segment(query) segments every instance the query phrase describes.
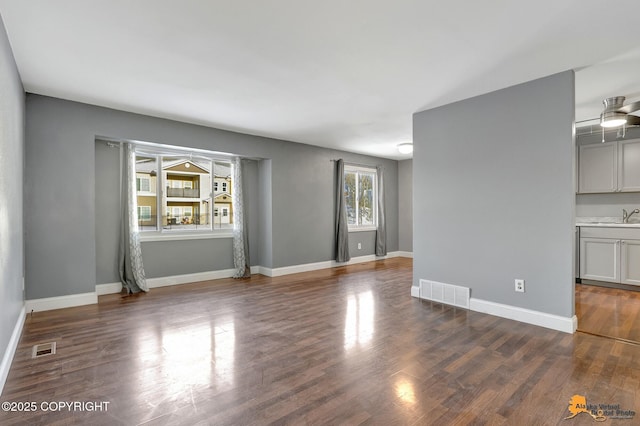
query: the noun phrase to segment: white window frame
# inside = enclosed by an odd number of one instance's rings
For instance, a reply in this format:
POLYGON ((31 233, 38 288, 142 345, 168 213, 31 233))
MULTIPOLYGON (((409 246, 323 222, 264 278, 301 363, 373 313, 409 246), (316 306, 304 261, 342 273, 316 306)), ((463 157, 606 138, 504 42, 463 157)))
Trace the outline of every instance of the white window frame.
MULTIPOLYGON (((378 193, 377 180, 378 180, 377 173, 377 169, 374 167, 368 167, 356 165, 344 164, 345 181, 347 173, 355 173, 356 177, 355 181, 356 185, 356 195, 358 194, 359 174, 362 173, 373 174, 373 180, 372 184, 373 194, 372 206, 373 210, 373 224, 368 224, 364 225, 356 223, 357 224, 348 224, 348 231, 352 232, 373 231, 377 230, 378 219, 377 214, 378 193)), ((356 213, 355 211, 356 222, 359 218, 358 209, 359 205, 358 200, 356 198, 355 203, 356 213)))
MULTIPOLYGON (((155 184, 156 188, 156 217, 157 229, 140 231, 139 235, 142 242, 149 241, 175 240, 221 238, 233 238, 232 228, 215 228, 213 208, 209 210, 211 228, 199 229, 182 229, 178 230, 164 229, 162 213, 166 210, 169 214, 173 214, 173 209, 179 206, 163 205, 162 201, 165 195, 166 187, 169 183, 162 171, 162 157, 190 157, 196 150, 198 158, 211 162, 210 170, 211 186, 211 191, 209 195, 209 205, 213 207, 214 198, 215 162, 227 163, 232 171, 231 158, 219 154, 201 150, 181 149, 177 147, 168 148, 154 144, 142 143, 137 147, 136 155, 155 159, 158 172, 155 184)), ((185 214, 185 209, 189 210, 192 215, 188 216, 193 219, 193 206, 180 206, 181 217, 185 214)), ((152 181, 149 179, 150 191, 152 181)))

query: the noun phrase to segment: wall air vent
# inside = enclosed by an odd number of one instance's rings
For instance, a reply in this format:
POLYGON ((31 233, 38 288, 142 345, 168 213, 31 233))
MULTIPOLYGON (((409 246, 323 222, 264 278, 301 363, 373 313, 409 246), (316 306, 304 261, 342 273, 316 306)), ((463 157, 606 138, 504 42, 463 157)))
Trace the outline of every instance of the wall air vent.
POLYGON ((442 283, 421 279, 420 282, 420 298, 464 308, 469 309, 470 289, 465 287, 442 283))
POLYGON ((52 355, 56 353, 56 342, 50 342, 48 343, 34 345, 32 351, 32 358, 38 358, 43 356, 52 355))

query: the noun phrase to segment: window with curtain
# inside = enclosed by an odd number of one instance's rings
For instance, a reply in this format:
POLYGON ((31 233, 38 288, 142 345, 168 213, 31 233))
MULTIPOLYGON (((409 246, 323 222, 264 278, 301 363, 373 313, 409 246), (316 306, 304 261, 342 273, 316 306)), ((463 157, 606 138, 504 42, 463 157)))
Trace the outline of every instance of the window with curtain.
POLYGON ((345 164, 344 171, 344 185, 347 220, 349 231, 364 230, 375 230, 377 225, 377 170, 374 168, 370 168, 345 164))

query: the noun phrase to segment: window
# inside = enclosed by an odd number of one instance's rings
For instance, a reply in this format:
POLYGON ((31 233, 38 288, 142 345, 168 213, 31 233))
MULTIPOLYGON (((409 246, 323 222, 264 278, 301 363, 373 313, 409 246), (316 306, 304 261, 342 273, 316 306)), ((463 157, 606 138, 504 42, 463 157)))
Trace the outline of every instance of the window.
POLYGON ((222 182, 222 192, 227 192, 227 184, 226 182, 222 182))
POLYGON ((377 189, 376 185, 377 179, 377 173, 375 169, 345 165, 345 196, 347 215, 347 222, 350 230, 361 229, 371 229, 375 227, 377 223, 377 189))
POLYGON ((214 191, 217 192, 218 192, 218 183, 216 180, 214 183, 214 191))
POLYGON ((214 177, 222 177, 228 181, 231 179, 231 162, 200 156, 196 157, 191 154, 182 154, 176 150, 177 154, 167 155, 157 151, 151 146, 138 147, 136 159, 136 181, 139 229, 143 232, 152 231, 159 233, 182 231, 200 231, 209 232, 213 230, 233 228, 232 220, 214 221, 213 217, 218 217, 215 192, 214 177))
POLYGON ((136 180, 136 188, 138 192, 150 192, 150 179, 145 177, 137 177, 136 180))
POLYGON ((139 206, 137 207, 138 211, 138 215, 139 221, 146 222, 150 221, 151 219, 151 207, 149 206, 139 206))

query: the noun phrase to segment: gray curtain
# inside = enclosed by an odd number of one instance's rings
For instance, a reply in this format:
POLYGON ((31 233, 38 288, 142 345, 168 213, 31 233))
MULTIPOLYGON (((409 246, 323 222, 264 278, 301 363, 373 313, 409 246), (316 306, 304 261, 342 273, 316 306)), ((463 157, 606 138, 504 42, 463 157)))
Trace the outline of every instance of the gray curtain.
POLYGON ((344 166, 344 161, 341 159, 336 162, 336 213, 336 262, 346 262, 350 260, 348 234, 348 229, 345 197, 344 166))
POLYGON ((386 227, 384 191, 384 179, 382 166, 377 166, 377 193, 378 197, 377 202, 377 220, 376 241, 375 252, 376 256, 385 256, 387 253, 387 248, 386 227))
POLYGON ((242 161, 240 157, 234 157, 232 161, 233 166, 232 195, 233 219, 233 253, 235 272, 233 278, 243 278, 251 276, 250 267, 248 236, 246 222, 246 217, 244 209, 244 205, 242 161))
POLYGON ((121 226, 119 252, 119 274, 123 289, 128 293, 137 293, 141 291, 148 291, 144 270, 138 232, 135 160, 135 148, 132 144, 126 143, 122 146, 124 153, 122 164, 121 185, 121 226))

